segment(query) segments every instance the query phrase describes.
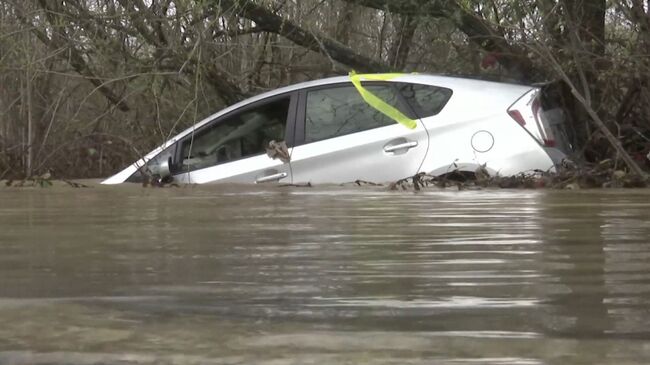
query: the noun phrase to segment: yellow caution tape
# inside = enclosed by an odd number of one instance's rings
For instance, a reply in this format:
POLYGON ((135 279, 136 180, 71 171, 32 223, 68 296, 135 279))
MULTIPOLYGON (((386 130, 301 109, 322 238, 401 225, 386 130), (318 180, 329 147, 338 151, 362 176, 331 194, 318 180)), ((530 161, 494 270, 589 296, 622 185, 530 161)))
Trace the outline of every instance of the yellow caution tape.
POLYGON ((352 83, 366 103, 386 116, 405 126, 410 129, 415 129, 417 126, 417 121, 409 118, 400 111, 372 93, 361 85, 361 79, 380 81, 385 81, 405 75, 398 73, 376 74, 357 74, 352 70, 349 75, 352 83))

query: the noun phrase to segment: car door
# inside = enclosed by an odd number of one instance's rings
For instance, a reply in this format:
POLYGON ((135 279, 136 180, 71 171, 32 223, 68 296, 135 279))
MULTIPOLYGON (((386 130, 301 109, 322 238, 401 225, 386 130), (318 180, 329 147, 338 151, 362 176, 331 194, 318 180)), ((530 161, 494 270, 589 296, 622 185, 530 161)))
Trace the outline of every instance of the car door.
MULTIPOLYGON (((425 157, 428 147, 428 138, 426 130, 419 120, 415 129, 410 129, 386 116, 365 102, 351 83, 317 87, 301 91, 296 124, 296 144, 291 155, 291 166, 294 183, 310 182, 315 183, 339 183, 360 180, 375 182, 395 181, 416 174, 425 157)), ((369 82, 363 84, 367 89, 388 103, 399 109, 406 115, 413 116, 413 113, 398 94, 394 84, 383 82, 369 82)))
POLYGON ((290 146, 293 141, 294 124, 297 99, 295 94, 274 97, 256 102, 226 115, 190 134, 178 142, 176 150, 176 181, 183 183, 229 182, 240 183, 291 182, 291 170, 288 163, 270 157, 265 153, 270 141, 280 142, 284 141, 290 146))

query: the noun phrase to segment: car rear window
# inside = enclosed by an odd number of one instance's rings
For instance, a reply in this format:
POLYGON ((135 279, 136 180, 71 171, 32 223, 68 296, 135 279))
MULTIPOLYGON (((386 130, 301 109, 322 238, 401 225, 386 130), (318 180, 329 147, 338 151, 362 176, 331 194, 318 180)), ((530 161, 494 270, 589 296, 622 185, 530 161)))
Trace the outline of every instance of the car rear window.
POLYGON ((452 95, 452 90, 450 89, 429 85, 405 83, 400 83, 398 86, 400 92, 409 104, 416 112, 420 118, 426 118, 438 114, 444 107, 452 95))

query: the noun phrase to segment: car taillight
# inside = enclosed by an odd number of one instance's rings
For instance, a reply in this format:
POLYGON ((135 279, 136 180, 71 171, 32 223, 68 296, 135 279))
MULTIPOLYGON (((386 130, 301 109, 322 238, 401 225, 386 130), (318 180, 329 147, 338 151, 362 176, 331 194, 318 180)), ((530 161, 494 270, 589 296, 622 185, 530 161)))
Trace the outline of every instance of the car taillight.
POLYGON ((548 147, 555 147, 556 145, 556 144, 555 140, 551 140, 545 139, 544 141, 544 145, 548 147))
POLYGON ((512 118, 525 129, 541 144, 547 147, 555 147, 556 145, 554 134, 544 116, 541 104, 539 89, 533 89, 526 93, 514 103, 507 111, 511 118, 512 118))
POLYGON ((525 127, 526 123, 521 113, 517 110, 508 110, 508 114, 519 124, 523 127, 524 125, 525 127))

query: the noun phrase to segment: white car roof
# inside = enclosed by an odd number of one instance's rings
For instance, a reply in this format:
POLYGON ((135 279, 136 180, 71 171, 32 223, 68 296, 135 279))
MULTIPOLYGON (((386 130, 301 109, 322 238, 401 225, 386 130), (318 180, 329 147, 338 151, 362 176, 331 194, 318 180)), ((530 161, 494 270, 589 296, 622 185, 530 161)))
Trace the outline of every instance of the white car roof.
MULTIPOLYGON (((432 85, 449 88, 455 91, 460 88, 475 89, 488 86, 492 89, 497 88, 522 88, 522 90, 529 90, 530 86, 508 83, 488 81, 476 79, 451 76, 445 76, 428 74, 410 73, 406 73, 386 81, 393 82, 406 82, 432 85)), ((221 110, 205 118, 177 135, 176 139, 181 138, 204 125, 215 118, 230 112, 248 104, 270 97, 299 90, 318 86, 350 82, 350 76, 335 76, 316 80, 303 82, 282 87, 248 98, 221 110)))
MULTIPOLYGON (((386 80, 392 82, 407 82, 434 85, 449 88, 470 86, 475 87, 481 84, 494 86, 497 85, 514 87, 521 86, 528 88, 531 86, 507 82, 499 82, 467 77, 414 73, 404 73, 397 77, 386 80)), ((247 103, 256 100, 260 100, 268 97, 298 90, 318 86, 333 84, 350 82, 350 76, 337 76, 309 81, 294 84, 275 89, 252 97, 243 101, 247 103)))

